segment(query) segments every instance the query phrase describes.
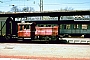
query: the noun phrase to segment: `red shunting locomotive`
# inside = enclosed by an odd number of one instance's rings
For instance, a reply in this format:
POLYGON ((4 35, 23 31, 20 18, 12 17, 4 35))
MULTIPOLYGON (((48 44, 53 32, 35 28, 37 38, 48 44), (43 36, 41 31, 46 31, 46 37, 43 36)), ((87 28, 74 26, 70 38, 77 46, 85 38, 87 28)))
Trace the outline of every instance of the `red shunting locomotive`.
MULTIPOLYGON (((45 36, 43 37, 47 36, 51 36, 50 37, 59 35, 58 34, 58 26, 48 27, 43 27, 35 26, 34 28, 36 29, 32 31, 35 32, 35 35, 36 37, 41 36, 45 36)), ((18 37, 25 38, 31 38, 31 24, 33 23, 18 23, 18 37)), ((32 25, 32 27, 33 27, 33 26, 32 25)))

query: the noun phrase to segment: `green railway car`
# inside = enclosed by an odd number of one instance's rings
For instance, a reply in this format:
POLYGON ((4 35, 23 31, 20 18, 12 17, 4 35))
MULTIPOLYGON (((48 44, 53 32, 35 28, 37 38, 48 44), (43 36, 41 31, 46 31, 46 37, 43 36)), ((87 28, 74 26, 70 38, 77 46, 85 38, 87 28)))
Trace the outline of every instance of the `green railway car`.
POLYGON ((84 35, 84 36, 88 35, 89 37, 90 31, 90 24, 61 24, 60 27, 60 34, 62 35, 66 35, 70 36, 68 35, 73 36, 80 36, 84 35))
POLYGON ((0 21, 0 35, 2 36, 6 34, 6 25, 5 21, 0 21))
POLYGON ((0 17, 0 36, 2 36, 6 34, 6 23, 5 25, 6 19, 9 17, 0 17))

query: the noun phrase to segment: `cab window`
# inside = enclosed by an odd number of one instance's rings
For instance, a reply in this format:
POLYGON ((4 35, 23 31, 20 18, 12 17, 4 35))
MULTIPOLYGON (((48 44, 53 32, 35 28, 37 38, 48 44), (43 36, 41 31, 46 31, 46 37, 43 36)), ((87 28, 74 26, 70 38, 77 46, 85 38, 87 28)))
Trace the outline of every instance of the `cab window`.
POLYGON ((23 25, 20 25, 20 30, 22 30, 23 25))
POLYGON ((29 27, 31 26, 27 25, 24 25, 24 29, 31 29, 29 27))

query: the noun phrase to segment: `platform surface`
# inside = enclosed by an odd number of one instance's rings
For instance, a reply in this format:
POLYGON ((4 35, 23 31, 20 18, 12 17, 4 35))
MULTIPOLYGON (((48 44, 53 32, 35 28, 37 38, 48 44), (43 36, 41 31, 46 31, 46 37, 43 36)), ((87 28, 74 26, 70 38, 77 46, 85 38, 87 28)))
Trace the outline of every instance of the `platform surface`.
POLYGON ((79 45, 75 44, 33 44, 19 43, 0 43, 0 60, 4 59, 5 60, 5 59, 8 60, 52 60, 50 59, 55 60, 55 59, 58 60, 73 60, 71 59, 76 60, 90 60, 90 53, 89 55, 90 51, 90 45, 81 45, 77 44, 79 45))

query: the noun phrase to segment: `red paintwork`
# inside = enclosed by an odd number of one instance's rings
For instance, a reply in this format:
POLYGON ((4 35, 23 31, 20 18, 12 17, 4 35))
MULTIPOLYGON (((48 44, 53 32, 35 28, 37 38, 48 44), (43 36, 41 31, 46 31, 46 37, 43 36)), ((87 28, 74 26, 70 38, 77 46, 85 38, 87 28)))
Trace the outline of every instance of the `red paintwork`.
POLYGON ((30 30, 21 30, 23 31, 18 31, 18 37, 30 37, 30 30))
MULTIPOLYGON (((34 27, 36 28, 35 35, 38 36, 38 35, 45 36, 53 36, 51 35, 55 36, 58 35, 58 26, 53 26, 55 27, 34 27)), ((30 29, 24 30, 26 29, 24 29, 20 31, 20 26, 18 24, 18 37, 30 37, 30 31, 31 33, 30 29)))
POLYGON ((36 30, 35 35, 45 35, 43 36, 48 35, 58 35, 58 26, 54 27, 36 27, 36 30))

